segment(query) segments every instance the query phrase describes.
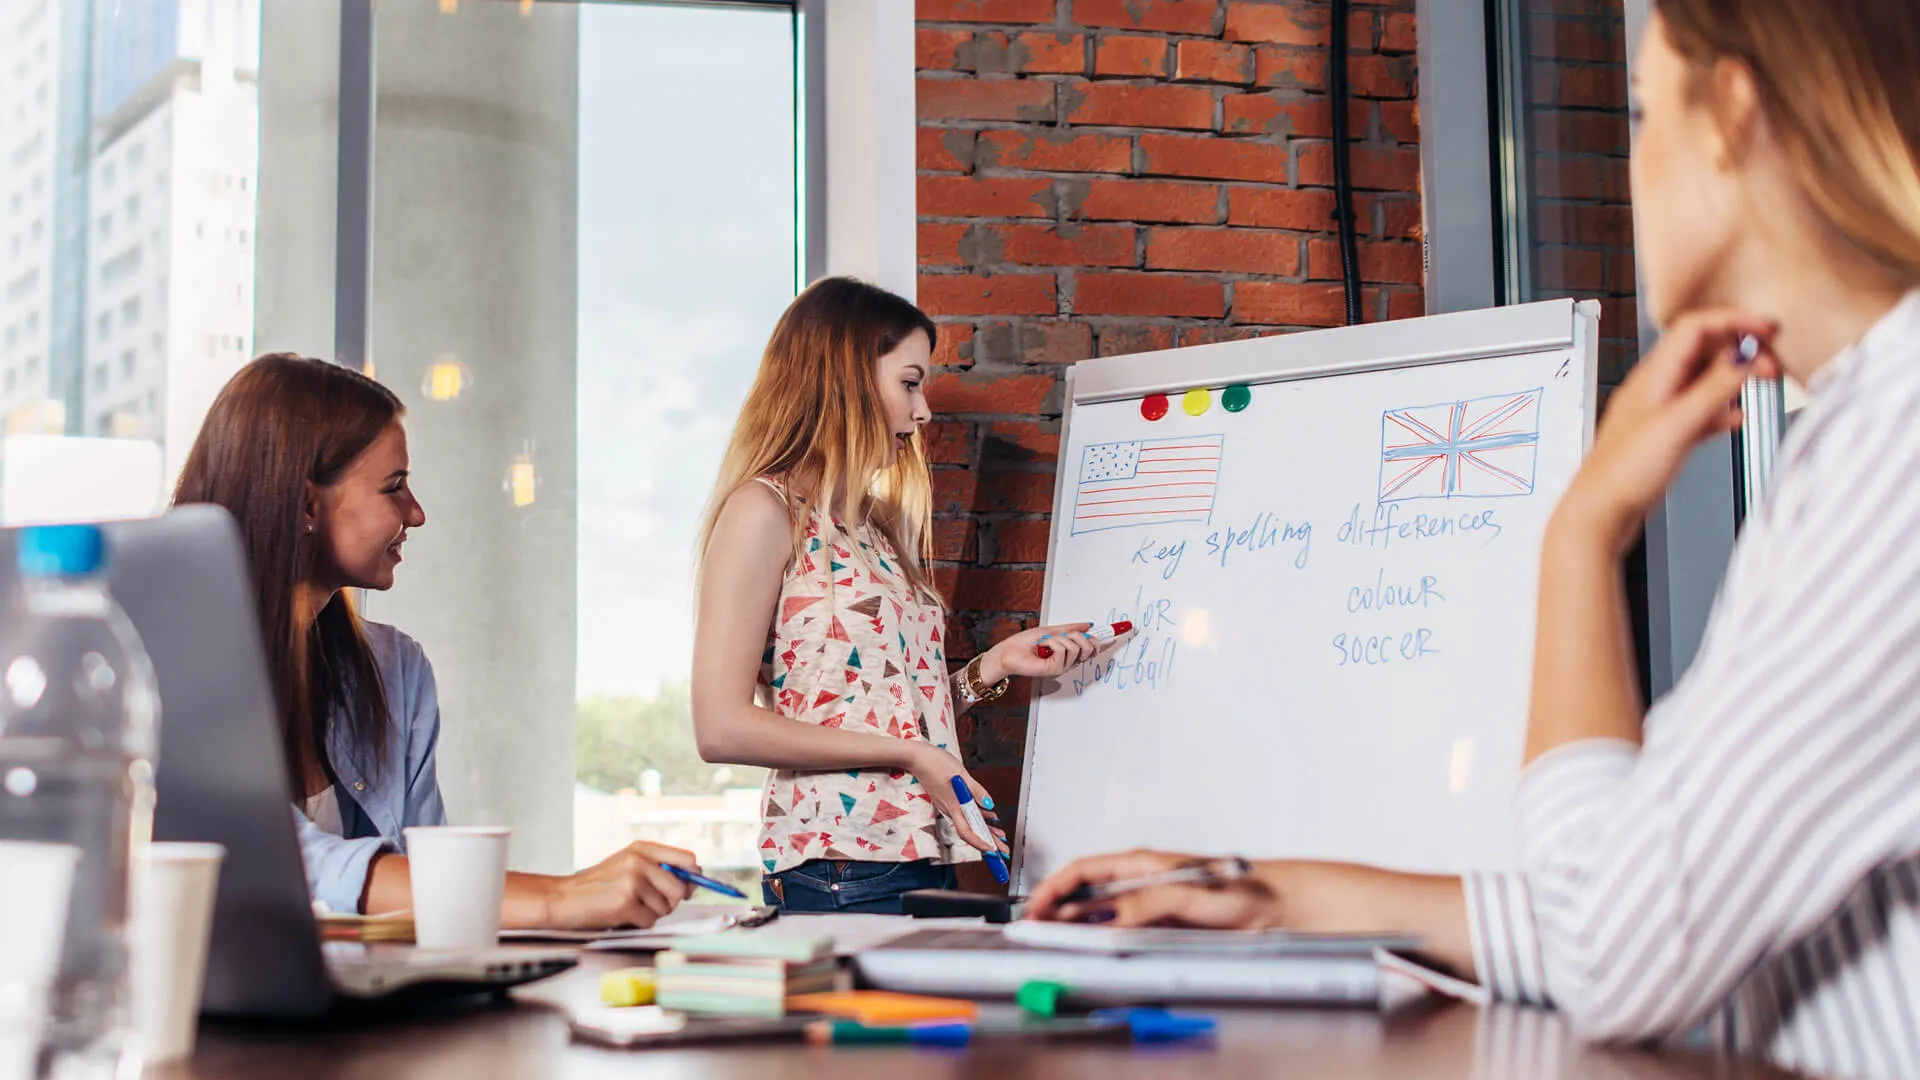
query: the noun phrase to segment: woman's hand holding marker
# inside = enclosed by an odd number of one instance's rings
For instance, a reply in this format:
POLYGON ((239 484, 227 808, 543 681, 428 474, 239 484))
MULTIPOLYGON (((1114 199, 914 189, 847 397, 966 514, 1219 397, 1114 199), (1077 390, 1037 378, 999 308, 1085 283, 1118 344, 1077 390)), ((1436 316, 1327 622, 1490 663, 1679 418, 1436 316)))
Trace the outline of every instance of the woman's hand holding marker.
POLYGON ((1132 628, 1130 623, 1117 623, 1096 629, 1091 623, 1082 622, 1032 628, 999 641, 981 659, 981 678, 989 684, 1009 676, 1055 678, 1081 663, 1094 658, 1105 647, 1132 628))

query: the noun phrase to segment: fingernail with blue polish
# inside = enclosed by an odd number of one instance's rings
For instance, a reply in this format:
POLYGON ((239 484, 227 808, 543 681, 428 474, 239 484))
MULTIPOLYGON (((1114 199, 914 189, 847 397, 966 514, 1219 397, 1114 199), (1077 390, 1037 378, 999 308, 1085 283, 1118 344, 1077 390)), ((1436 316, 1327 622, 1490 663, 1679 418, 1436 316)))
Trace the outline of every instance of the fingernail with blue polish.
POLYGON ((1757 335, 1749 333, 1741 335, 1738 341, 1736 355, 1736 362, 1743 366, 1752 363, 1759 356, 1761 349, 1761 343, 1757 335))
POLYGON ((1101 910, 1089 914, 1084 921, 1090 923, 1104 923, 1112 921, 1116 917, 1116 913, 1112 910, 1101 910))
POLYGON ((990 796, 983 796, 981 800, 981 804, 983 808, 990 811, 996 808, 990 796))

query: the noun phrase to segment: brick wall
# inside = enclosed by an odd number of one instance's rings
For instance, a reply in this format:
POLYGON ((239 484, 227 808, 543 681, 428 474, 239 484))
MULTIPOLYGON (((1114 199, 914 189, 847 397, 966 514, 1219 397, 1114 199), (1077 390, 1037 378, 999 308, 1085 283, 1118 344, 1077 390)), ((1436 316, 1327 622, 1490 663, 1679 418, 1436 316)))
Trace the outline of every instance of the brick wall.
POLYGON ((1530 299, 1572 296, 1602 300, 1602 383, 1616 385, 1636 356, 1637 311, 1631 210, 1628 189, 1629 134, 1624 19, 1620 0, 1526 0, 1522 5, 1527 48, 1526 124, 1531 143, 1526 176, 1532 192, 1533 288, 1530 299))
MULTIPOLYGON (((1330 5, 1317 0, 917 0, 919 300, 941 325, 940 372, 930 383, 939 580, 954 610, 950 655, 958 661, 1033 619, 1041 595, 1065 366, 1082 359, 1341 324, 1345 316, 1333 211, 1330 105, 1325 95, 1330 5)), ((1350 25, 1351 134, 1366 318, 1371 321, 1423 313, 1413 0, 1354 0, 1350 25)), ((968 765, 1010 806, 1018 792, 1027 704, 1023 689, 962 721, 968 765)))

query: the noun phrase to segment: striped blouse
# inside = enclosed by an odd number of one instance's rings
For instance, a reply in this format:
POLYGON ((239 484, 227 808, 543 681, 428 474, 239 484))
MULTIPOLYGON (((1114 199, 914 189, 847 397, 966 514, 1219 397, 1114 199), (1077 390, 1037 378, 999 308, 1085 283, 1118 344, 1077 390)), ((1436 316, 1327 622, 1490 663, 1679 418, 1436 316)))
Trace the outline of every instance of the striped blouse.
POLYGON ((1775 489, 1744 527, 1695 662, 1646 718, 1644 747, 1602 738, 1565 744, 1533 762, 1515 799, 1520 873, 1469 875, 1465 890, 1480 977, 1497 998, 1555 1005, 1585 1037, 1711 1047, 1825 1075, 1852 1077, 1920 1076, 1920 480, 1920 291, 1914 292, 1815 377, 1809 403, 1786 439, 1775 489))

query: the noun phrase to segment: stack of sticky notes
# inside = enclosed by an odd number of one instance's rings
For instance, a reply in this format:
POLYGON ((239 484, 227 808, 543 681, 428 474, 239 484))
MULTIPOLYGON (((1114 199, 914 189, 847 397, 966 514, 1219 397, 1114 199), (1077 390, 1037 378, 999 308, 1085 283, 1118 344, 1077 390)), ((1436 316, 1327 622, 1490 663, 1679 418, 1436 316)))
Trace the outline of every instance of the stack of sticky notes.
POLYGON ((787 996, 826 992, 834 988, 836 972, 832 938, 727 933, 678 939, 673 949, 656 956, 656 1002, 665 1009, 713 1015, 760 1017, 783 1017, 787 996))

